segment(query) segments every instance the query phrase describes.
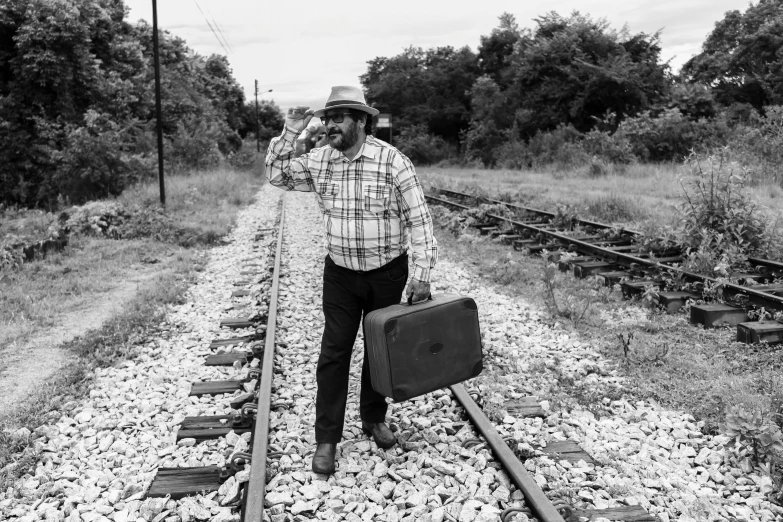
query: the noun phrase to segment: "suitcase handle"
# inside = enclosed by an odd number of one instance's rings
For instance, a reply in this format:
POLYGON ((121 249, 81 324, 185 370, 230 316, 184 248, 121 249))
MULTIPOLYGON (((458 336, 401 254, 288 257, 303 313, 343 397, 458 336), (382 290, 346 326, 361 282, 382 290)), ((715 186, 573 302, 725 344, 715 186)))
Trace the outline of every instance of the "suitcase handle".
MULTIPOLYGON (((408 298, 407 302, 410 307, 414 304, 412 301, 413 294, 411 293, 408 297, 408 298)), ((426 300, 422 300, 417 302, 416 304, 421 303, 432 300, 432 294, 430 293, 427 298, 426 300)))

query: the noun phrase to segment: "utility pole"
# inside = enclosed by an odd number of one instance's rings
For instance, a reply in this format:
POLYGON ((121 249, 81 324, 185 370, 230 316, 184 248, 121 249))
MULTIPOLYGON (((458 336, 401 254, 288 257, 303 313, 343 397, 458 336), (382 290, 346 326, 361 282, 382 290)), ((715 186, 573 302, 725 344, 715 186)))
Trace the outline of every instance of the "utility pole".
MULTIPOLYGON (((258 81, 256 78, 255 83, 255 100, 256 122, 257 149, 257 152, 260 152, 260 132, 259 113, 258 96, 259 92, 258 85, 258 81)), ((272 92, 274 89, 270 89, 264 92, 272 92)))
POLYGON ((159 188, 161 204, 165 207, 165 189, 164 176, 163 153, 163 140, 161 98, 160 77, 159 54, 158 29, 157 22, 157 4, 156 0, 152 0, 153 16, 153 50, 154 62, 155 84, 156 110, 157 128, 158 163, 159 177, 159 188))

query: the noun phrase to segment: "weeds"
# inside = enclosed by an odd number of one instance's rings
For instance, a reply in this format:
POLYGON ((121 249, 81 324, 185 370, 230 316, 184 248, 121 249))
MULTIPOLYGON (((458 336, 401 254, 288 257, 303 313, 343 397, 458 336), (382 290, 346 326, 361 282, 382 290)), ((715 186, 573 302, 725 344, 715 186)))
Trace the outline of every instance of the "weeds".
POLYGON ((723 430, 729 437, 736 438, 737 442, 745 446, 756 464, 769 461, 776 452, 783 452, 783 434, 778 426, 765 417, 758 411, 752 411, 741 405, 728 406, 723 430))
POLYGON ((750 170, 736 163, 729 148, 721 148, 706 157, 692 152, 687 162, 691 174, 680 180, 684 201, 680 207, 681 218, 680 241, 686 251, 685 268, 708 275, 727 276, 733 268, 745 264, 749 255, 771 255, 780 251, 780 239, 775 226, 746 188, 747 183, 751 176, 750 170))
MULTIPOLYGON (((586 297, 580 297, 569 291, 563 284, 559 275, 558 262, 548 261, 550 252, 543 250, 542 257, 546 259, 541 279, 544 291, 544 303, 547 310, 552 317, 561 317, 571 320, 574 326, 578 327, 583 320, 599 293, 597 289, 589 292, 586 297)), ((565 253, 560 256, 559 263, 567 263, 574 257, 574 253, 565 253)), ((593 284, 599 284, 596 279, 593 284)))

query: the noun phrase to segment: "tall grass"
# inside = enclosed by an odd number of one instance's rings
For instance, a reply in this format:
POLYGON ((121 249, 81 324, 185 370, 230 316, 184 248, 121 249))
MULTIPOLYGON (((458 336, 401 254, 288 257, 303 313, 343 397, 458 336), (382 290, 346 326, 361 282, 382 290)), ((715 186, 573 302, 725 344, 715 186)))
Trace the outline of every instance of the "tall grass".
MULTIPOLYGON (((225 235, 232 225, 238 209, 249 204, 263 183, 263 172, 240 171, 226 168, 212 171, 204 171, 170 176, 165 179, 166 204, 165 209, 166 214, 175 218, 178 227, 194 231, 212 239, 225 235)), ((160 206, 160 194, 157 180, 150 180, 128 189, 117 200, 129 206, 152 207, 160 206)), ((207 244, 213 241, 200 241, 207 244)))

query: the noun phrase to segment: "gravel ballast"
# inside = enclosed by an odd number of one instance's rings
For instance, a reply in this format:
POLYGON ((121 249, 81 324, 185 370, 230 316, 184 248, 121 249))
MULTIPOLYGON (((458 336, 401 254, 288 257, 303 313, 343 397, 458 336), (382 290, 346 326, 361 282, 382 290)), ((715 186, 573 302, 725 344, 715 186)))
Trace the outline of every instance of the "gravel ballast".
MULTIPOLYGON (((58 422, 30 433, 44 453, 37 470, 0 495, 0 518, 25 520, 188 522, 199 520, 238 521, 236 510, 228 506, 246 472, 227 482, 220 492, 179 501, 142 498, 159 467, 223 465, 230 453, 246 450, 249 437, 236 435, 201 443, 186 439, 176 442, 176 428, 185 416, 229 414, 231 396, 189 398, 190 382, 239 377, 249 368, 210 368, 203 365, 211 339, 253 333, 253 329, 230 331, 218 327, 221 318, 265 311, 257 302, 268 289, 268 279, 250 287, 256 294, 249 298, 230 298, 236 280, 260 278, 239 275, 251 261, 265 266, 273 254, 274 232, 256 239, 258 231, 273 227, 282 192, 266 185, 255 203, 240 214, 226 245, 211 249, 208 263, 182 305, 172 307, 159 335, 140 344, 138 357, 115 367, 96 371, 90 396, 67 406, 58 422), (252 306, 239 314, 232 306, 246 303, 252 306)), ((478 302, 488 370, 466 386, 481 393, 485 409, 500 412, 497 425, 502 435, 515 438, 521 452, 540 455, 536 448, 558 440, 575 440, 597 461, 596 465, 555 460, 546 456, 533 456, 524 465, 550 498, 564 498, 581 509, 639 504, 661 520, 727 520, 770 521, 783 518, 783 510, 764 499, 773 486, 769 478, 740 467, 725 437, 703 436, 700 424, 686 413, 667 411, 646 402, 604 401, 611 414, 598 417, 588 410, 548 411, 545 419, 516 418, 502 412, 505 400, 531 394, 544 399, 555 368, 583 383, 607 386, 622 384, 614 369, 589 342, 571 337, 523 299, 500 294, 465 267, 442 256, 433 274, 433 291, 467 294, 478 302), (502 378, 495 376, 496 367, 505 369, 502 378)), ((389 418, 401 444, 382 451, 360 430, 357 389, 363 339, 357 339, 343 442, 338 447, 338 471, 329 478, 309 471, 314 445, 315 368, 322 329, 321 282, 324 254, 321 219, 313 195, 289 193, 286 198, 285 236, 278 320, 278 340, 270 436, 271 449, 286 454, 272 461, 266 500, 268 518, 274 522, 304 519, 386 521, 497 520, 502 508, 523 503, 520 495, 484 444, 463 449, 462 442, 478 437, 448 390, 434 393, 390 407, 389 418)))

